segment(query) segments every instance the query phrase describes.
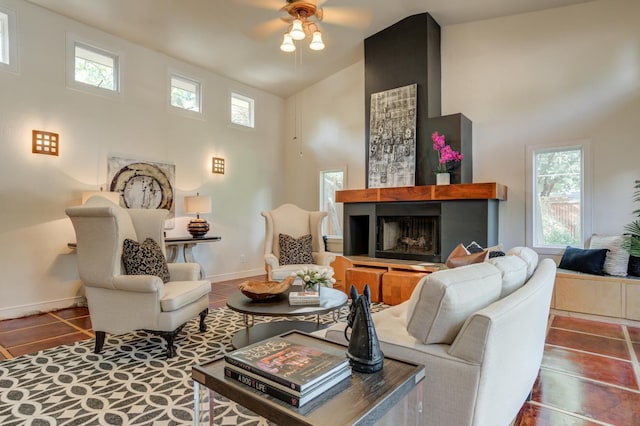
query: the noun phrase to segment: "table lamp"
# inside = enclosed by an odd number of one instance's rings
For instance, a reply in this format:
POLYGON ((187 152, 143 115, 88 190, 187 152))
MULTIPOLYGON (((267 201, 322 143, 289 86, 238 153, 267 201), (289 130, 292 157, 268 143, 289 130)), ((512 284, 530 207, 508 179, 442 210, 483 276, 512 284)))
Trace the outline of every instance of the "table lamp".
POLYGON ((210 228, 208 223, 205 219, 201 219, 199 215, 201 213, 207 213, 211 212, 211 198, 208 196, 200 196, 198 192, 196 196, 188 196, 184 198, 185 206, 185 213, 196 214, 196 218, 190 221, 187 227, 188 232, 195 238, 201 238, 208 232, 210 228))

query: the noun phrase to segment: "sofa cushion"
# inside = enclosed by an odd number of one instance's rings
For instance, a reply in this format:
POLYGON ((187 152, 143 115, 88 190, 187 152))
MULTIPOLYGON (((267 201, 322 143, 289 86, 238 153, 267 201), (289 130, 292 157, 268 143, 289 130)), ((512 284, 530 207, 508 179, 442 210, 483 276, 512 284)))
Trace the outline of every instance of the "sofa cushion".
POLYGON ((312 254, 312 237, 310 233, 302 236, 297 239, 287 234, 279 234, 279 261, 280 265, 301 264, 309 264, 313 263, 312 254))
POLYGON ((594 234, 591 238, 589 249, 608 249, 603 267, 603 273, 616 276, 627 276, 628 265, 630 253, 621 247, 625 237, 621 235, 615 236, 607 236, 594 234))
POLYGON ((468 316, 498 299, 502 289, 502 275, 499 269, 488 263, 479 263, 458 268, 434 272, 420 281, 408 301, 407 322, 407 329, 409 333, 421 342, 426 344, 437 343, 451 344, 468 316))
POLYGON ((537 252, 532 249, 528 247, 518 246, 511 249, 507 251, 506 255, 514 255, 520 257, 527 265, 527 280, 532 276, 536 269, 538 265, 539 259, 537 252))
POLYGON ((559 268, 565 269, 596 275, 604 275, 604 265, 608 249, 584 249, 567 246, 561 259, 559 266, 559 268))
POLYGON ((461 243, 451 252, 447 259, 445 263, 448 268, 453 268, 483 262, 486 256, 486 251, 482 250, 478 252, 470 253, 465 246, 461 243))
POLYGON ((527 263, 518 256, 511 255, 509 256, 505 256, 492 258, 488 262, 492 264, 500 270, 502 275, 502 288, 500 298, 502 298, 510 294, 522 286, 526 282, 527 276, 527 263))
POLYGON ((142 243, 126 238, 123 243, 123 249, 122 258, 126 274, 129 275, 152 275, 160 277, 164 283, 170 281, 170 276, 166 259, 161 248, 155 240, 148 238, 142 243))

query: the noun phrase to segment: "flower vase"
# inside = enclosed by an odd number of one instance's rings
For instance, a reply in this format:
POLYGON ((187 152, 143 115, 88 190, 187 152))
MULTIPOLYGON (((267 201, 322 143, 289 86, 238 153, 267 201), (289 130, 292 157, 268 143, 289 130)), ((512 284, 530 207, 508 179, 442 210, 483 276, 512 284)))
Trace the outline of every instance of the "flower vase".
POLYGON ((449 185, 450 183, 450 173, 437 173, 436 176, 436 185, 449 185))

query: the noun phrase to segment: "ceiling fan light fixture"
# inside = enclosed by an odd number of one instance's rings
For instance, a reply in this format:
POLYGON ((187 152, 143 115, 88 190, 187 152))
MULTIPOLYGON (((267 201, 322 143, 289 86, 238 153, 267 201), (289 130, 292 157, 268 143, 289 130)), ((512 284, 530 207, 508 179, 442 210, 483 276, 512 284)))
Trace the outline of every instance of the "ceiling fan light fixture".
POLYGON ((283 41, 280 47, 281 50, 285 52, 291 52, 295 51, 296 48, 291 36, 289 33, 285 33, 283 39, 283 41))
POLYGON ((318 31, 313 32, 312 39, 310 46, 309 46, 311 50, 323 50, 325 46, 322 39, 322 35, 320 31, 316 30, 318 31))
POLYGON ((289 34, 293 40, 300 40, 305 39, 306 35, 303 28, 303 24, 301 20, 300 19, 296 19, 292 22, 292 26, 290 31, 289 34))

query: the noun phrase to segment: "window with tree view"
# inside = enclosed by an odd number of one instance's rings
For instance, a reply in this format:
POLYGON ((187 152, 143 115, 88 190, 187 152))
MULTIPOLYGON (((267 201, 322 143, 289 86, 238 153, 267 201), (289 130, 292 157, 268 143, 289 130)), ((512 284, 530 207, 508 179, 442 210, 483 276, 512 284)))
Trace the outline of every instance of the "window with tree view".
POLYGON ((254 99, 235 93, 231 93, 231 109, 230 114, 231 122, 235 124, 251 128, 254 128, 254 99))
POLYGON ((343 214, 343 204, 335 202, 335 192, 344 188, 344 170, 327 170, 320 172, 320 210, 329 212, 326 218, 323 222, 323 235, 335 238, 342 238, 343 214))
POLYGON ((74 50, 75 60, 75 65, 74 80, 97 88, 106 89, 114 92, 119 90, 118 85, 118 58, 115 54, 90 46, 76 42, 74 50))
POLYGON ((170 99, 171 105, 175 107, 184 109, 189 111, 200 112, 201 108, 201 94, 200 83, 194 80, 179 76, 173 75, 171 76, 170 99))
POLYGON ((576 247, 583 247, 584 189, 584 171, 583 150, 581 146, 565 148, 533 150, 533 182, 532 195, 533 243, 534 247, 565 247, 569 245, 576 247))

